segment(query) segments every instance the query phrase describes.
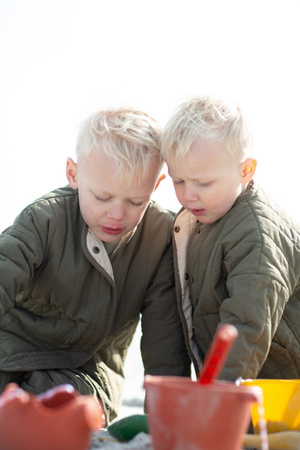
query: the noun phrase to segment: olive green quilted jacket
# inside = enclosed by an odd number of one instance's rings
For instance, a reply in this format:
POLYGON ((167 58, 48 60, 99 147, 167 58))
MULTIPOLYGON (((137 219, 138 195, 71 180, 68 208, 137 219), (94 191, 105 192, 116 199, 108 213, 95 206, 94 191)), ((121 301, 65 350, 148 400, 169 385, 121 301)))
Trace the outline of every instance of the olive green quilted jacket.
POLYGON ((300 227, 291 219, 253 183, 250 189, 239 197, 230 211, 218 221, 212 224, 199 224, 193 215, 183 208, 177 215, 174 230, 174 252, 176 277, 179 306, 186 336, 186 341, 197 370, 207 351, 219 324, 230 323, 236 326, 239 332, 239 336, 227 360, 221 375, 222 379, 233 381, 239 377, 246 378, 300 378, 300 227))
POLYGON ((142 353, 146 374, 189 375, 190 369, 175 298, 171 236, 173 216, 155 203, 151 202, 141 222, 133 234, 117 248, 109 259, 102 243, 94 240, 80 214, 77 191, 67 187, 56 190, 37 200, 23 210, 12 225, 0 235, 0 371, 27 371, 37 369, 56 369, 79 368, 93 358, 97 361, 99 379, 105 378, 105 387, 108 396, 120 404, 122 398, 114 393, 120 392, 123 380, 123 363, 141 313, 142 317, 142 353))

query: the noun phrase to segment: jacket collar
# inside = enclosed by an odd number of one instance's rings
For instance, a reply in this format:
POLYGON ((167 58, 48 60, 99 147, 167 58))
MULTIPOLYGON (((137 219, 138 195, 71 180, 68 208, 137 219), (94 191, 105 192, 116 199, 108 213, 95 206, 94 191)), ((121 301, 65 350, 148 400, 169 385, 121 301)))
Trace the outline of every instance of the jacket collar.
POLYGON ((178 275, 180 280, 180 297, 182 310, 187 324, 187 328, 189 345, 198 365, 198 371, 202 364, 201 360, 194 337, 193 329, 192 308, 189 293, 189 287, 188 282, 185 276, 187 272, 187 249, 190 236, 195 228, 197 221, 196 217, 186 209, 182 208, 177 215, 175 219, 173 231, 174 241, 174 258, 176 258, 178 275))

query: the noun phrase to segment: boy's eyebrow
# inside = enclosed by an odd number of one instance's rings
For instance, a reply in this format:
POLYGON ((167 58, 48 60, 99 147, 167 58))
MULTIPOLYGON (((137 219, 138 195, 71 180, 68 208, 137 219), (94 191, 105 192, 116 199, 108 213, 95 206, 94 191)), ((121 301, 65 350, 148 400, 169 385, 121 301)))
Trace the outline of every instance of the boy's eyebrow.
POLYGON ((203 183, 204 182, 213 181, 212 179, 206 178, 202 179, 199 177, 189 177, 191 176, 186 177, 176 176, 176 175, 169 172, 169 176, 173 179, 175 179, 182 180, 187 178, 187 179, 191 181, 195 181, 203 183))
POLYGON ((146 199, 151 198, 151 197, 153 193, 153 191, 149 192, 142 193, 138 196, 129 198, 132 199, 138 200, 138 199, 142 200, 146 199))
POLYGON ((144 195, 137 197, 129 197, 128 200, 143 201, 144 201, 151 197, 151 194, 144 194, 144 195))
MULTIPOLYGON (((144 201, 150 198, 151 198, 152 192, 150 193, 143 193, 139 195, 126 198, 128 199, 126 200, 139 201, 144 201)), ((114 197, 113 193, 103 190, 102 191, 98 190, 99 191, 93 190, 92 189, 93 194, 97 197, 107 197, 112 198, 114 197)))
POLYGON ((96 196, 100 197, 102 196, 106 196, 110 197, 112 195, 107 191, 99 189, 91 189, 90 191, 96 196))
POLYGON ((171 178, 172 178, 176 177, 175 176, 169 168, 168 173, 171 178))

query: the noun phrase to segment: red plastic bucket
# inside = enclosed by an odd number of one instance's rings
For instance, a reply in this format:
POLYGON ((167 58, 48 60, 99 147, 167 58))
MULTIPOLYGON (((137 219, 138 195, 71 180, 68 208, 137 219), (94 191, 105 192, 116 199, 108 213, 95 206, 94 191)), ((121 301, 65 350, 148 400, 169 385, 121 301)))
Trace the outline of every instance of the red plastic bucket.
POLYGON ((262 389, 255 387, 238 386, 233 383, 219 382, 202 385, 187 378, 150 376, 145 376, 145 381, 149 426, 155 450, 237 450, 242 446, 244 432, 246 433, 250 422, 251 412, 251 407, 253 403, 262 401, 262 389))

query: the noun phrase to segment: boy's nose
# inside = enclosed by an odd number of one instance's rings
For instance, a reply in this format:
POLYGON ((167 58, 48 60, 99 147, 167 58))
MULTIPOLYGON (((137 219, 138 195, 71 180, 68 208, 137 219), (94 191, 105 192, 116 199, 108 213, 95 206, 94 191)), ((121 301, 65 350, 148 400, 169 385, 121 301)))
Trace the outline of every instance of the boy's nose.
POLYGON ((116 205, 111 205, 107 212, 107 217, 111 219, 118 220, 119 220, 123 219, 125 215, 125 211, 123 206, 120 204, 114 204, 116 205))
POLYGON ((189 202, 198 200, 199 198, 199 197, 193 189, 192 187, 187 186, 184 188, 183 195, 184 200, 189 202))

